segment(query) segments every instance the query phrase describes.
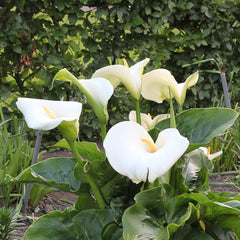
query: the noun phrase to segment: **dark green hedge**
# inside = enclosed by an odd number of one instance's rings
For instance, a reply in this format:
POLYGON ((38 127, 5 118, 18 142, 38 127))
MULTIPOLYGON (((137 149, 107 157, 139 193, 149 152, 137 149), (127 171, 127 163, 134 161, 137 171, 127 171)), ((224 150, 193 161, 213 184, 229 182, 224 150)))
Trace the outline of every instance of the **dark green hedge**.
MULTIPOLYGON (((171 71, 178 82, 184 81, 187 76, 198 69, 209 70, 216 69, 216 65, 211 61, 200 66, 195 65, 184 69, 181 65, 209 58, 214 58, 226 73, 232 96, 232 102, 239 102, 239 89, 240 83, 239 74, 240 62, 239 58, 240 16, 240 1, 204 0, 185 1, 181 0, 107 0, 60 0, 50 1, 44 0, 24 1, 2 0, 0 4, 0 89, 3 99, 5 91, 16 92, 23 96, 58 99, 62 97, 68 99, 75 96, 81 98, 74 88, 70 87, 67 83, 56 83, 53 90, 49 92, 50 83, 56 72, 64 67, 77 76, 87 78, 98 68, 109 64, 120 63, 120 58, 127 58, 129 65, 148 56, 151 60, 145 71, 162 67, 171 71)), ((219 75, 202 72, 197 86, 189 91, 184 107, 195 106, 201 107, 221 104, 222 89, 219 75)), ((144 102, 144 111, 151 110, 152 114, 166 111, 164 104, 159 111, 157 104, 144 102)), ((126 116, 131 108, 120 105, 113 109, 114 114, 122 110, 126 116)), ((116 106, 114 98, 111 104, 116 106)))

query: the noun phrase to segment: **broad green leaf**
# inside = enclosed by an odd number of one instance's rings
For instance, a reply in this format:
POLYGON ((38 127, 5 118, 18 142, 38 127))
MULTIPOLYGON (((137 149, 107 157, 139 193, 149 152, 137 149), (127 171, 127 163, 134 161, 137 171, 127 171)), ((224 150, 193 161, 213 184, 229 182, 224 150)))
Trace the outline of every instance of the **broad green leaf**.
MULTIPOLYGON (((76 143, 77 147, 78 151, 79 151, 80 155, 84 157, 90 161, 99 160, 104 160, 105 158, 105 154, 99 150, 97 144, 92 142, 78 142, 76 143)), ((69 150, 71 150, 71 148, 68 143, 64 138, 54 145, 54 147, 60 147, 65 148, 69 150)))
POLYGON ((89 194, 91 193, 81 193, 78 198, 75 204, 75 208, 76 208, 78 212, 80 212, 84 210, 89 209, 98 208, 96 202, 95 198, 94 200, 93 197, 89 194))
MULTIPOLYGON (((176 116, 176 125, 181 135, 185 136, 189 140, 190 144, 188 151, 192 150, 207 143, 214 137, 222 135, 228 128, 232 126, 239 114, 235 111, 231 109, 225 108, 210 108, 202 109, 193 109, 187 110, 183 112, 176 116)), ((170 127, 170 120, 166 119, 158 123, 154 129, 150 132, 151 136, 155 139, 157 138, 159 132, 165 129, 170 127)))
POLYGON ((43 216, 39 218, 35 221, 33 223, 30 227, 26 232, 23 238, 23 240, 50 240, 48 239, 55 240, 74 240, 81 239, 83 238, 79 238, 79 234, 78 234, 76 225, 72 222, 73 212, 70 212, 66 210, 62 213, 58 211, 53 211, 48 214, 43 216))
POLYGON ((50 158, 40 162, 24 170, 17 178, 17 182, 31 183, 35 183, 57 188, 58 189, 68 192, 73 192, 77 193, 80 187, 81 182, 75 179, 73 175, 73 169, 77 162, 74 158, 50 158))
POLYGON ((79 213, 73 217, 73 221, 78 227, 78 229, 79 235, 83 235, 83 238, 80 239, 93 240, 102 240, 101 234, 108 224, 114 222, 114 216, 111 210, 112 209, 88 209, 90 210, 86 210, 79 213))
POLYGON ((102 234, 102 239, 107 240, 121 240, 123 239, 122 234, 122 228, 118 227, 120 226, 114 222, 115 223, 110 223, 104 230, 102 234))
MULTIPOLYGON (((96 160, 85 166, 84 170, 92 177, 99 188, 100 188, 105 200, 108 202, 114 198, 117 197, 123 197, 128 200, 132 200, 133 196, 140 190, 140 184, 138 185, 134 184, 130 179, 119 174, 113 169, 107 160, 103 161, 96 160)), ((75 175, 77 174, 75 170, 75 175)))
POLYGON ((196 228, 190 227, 191 226, 186 226, 184 227, 176 232, 175 232, 171 238, 171 240, 190 240, 188 239, 195 240, 215 240, 210 235, 196 228))
POLYGON ((193 204, 191 204, 187 198, 181 197, 173 198, 173 194, 172 190, 169 185, 165 185, 160 187, 144 191, 136 195, 135 200, 136 200, 136 204, 126 210, 123 216, 123 235, 125 239, 162 239, 166 240, 170 238, 171 234, 175 232, 179 227, 184 225, 185 223, 190 217, 194 208, 193 204))
POLYGON ((116 171, 112 168, 107 160, 103 161, 96 160, 89 164, 89 166, 84 170, 88 172, 87 173, 93 177, 97 185, 101 187, 106 184, 106 183, 112 179, 117 175, 116 171))
POLYGON ((225 202, 231 200, 240 200, 240 194, 237 192, 223 192, 215 191, 211 191, 209 192, 208 193, 208 198, 218 202, 225 202))
MULTIPOLYGON (((236 234, 233 230, 225 228, 223 228, 219 225, 215 223, 213 227, 212 228, 214 232, 214 233, 217 237, 220 240, 233 240, 238 239, 238 238, 236 234)), ((225 218, 227 220, 228 218, 229 217, 225 218)))
MULTIPOLYGON (((209 220, 212 220, 217 218, 222 215, 236 215, 236 216, 240 215, 240 201, 235 200, 231 200, 223 203, 217 202, 210 202, 206 204, 205 203, 206 209, 205 217, 209 220)), ((240 225, 239 226, 240 228, 240 225)))
POLYGON ((238 238, 240 238, 240 220, 239 215, 223 215, 221 216, 220 216, 216 219, 216 223, 220 225, 222 228, 231 230, 235 232, 238 238))

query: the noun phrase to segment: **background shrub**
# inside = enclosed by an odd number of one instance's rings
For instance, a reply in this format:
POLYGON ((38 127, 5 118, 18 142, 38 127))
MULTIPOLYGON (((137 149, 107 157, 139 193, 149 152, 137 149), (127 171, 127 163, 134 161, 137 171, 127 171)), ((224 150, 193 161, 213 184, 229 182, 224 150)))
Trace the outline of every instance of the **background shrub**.
MULTIPOLYGON (((54 99, 80 99, 85 98, 67 83, 56 82, 50 92, 51 82, 57 71, 65 67, 71 72, 80 78, 90 78, 93 72, 100 67, 110 64, 122 63, 121 59, 126 58, 130 65, 148 56, 151 60, 145 71, 149 71, 154 68, 167 68, 172 72, 178 82, 184 81, 188 75, 200 68, 196 65, 184 69, 181 65, 209 58, 214 58, 226 73, 230 90, 233 104, 239 101, 239 46, 240 26, 239 22, 240 2, 218 0, 210 1, 198 0, 194 1, 152 0, 147 1, 121 0, 102 1, 96 0, 72 0, 68 1, 58 0, 53 1, 39 0, 28 2, 23 0, 19 1, 2 0, 0 4, 0 68, 1 74, 0 81, 1 101, 6 105, 6 101, 11 95, 11 101, 18 96, 54 99)), ((222 103, 222 89, 219 75, 201 72, 198 84, 189 91, 183 108, 211 106, 222 103)), ((119 102, 113 97, 109 104, 109 109, 112 119, 110 124, 120 120, 120 115, 127 117, 128 113, 132 108, 131 99, 124 98, 119 102)), ((142 112, 150 112, 154 115, 160 113, 165 113, 168 107, 167 103, 160 105, 143 101, 142 112)), ((90 114, 89 119, 85 124, 83 135, 89 137, 96 133, 90 133, 86 125, 93 124, 97 121, 90 108, 85 105, 87 108, 83 114, 90 114)), ((201 70, 212 70, 217 68, 211 61, 200 66, 201 70)), ((124 87, 116 90, 115 94, 125 96, 126 91, 124 87)), ((12 111, 17 111, 13 106, 12 111)))

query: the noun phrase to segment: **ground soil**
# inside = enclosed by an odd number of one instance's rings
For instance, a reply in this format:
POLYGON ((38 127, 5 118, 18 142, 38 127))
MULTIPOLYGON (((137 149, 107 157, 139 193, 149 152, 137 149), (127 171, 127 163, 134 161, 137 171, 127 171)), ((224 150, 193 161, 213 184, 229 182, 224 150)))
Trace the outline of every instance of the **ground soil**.
MULTIPOLYGON (((38 207, 34 209, 30 206, 27 206, 25 213, 22 213, 20 220, 20 228, 14 232, 16 236, 11 239, 13 240, 22 239, 25 232, 34 220, 35 220, 39 217, 48 213, 54 210, 63 210, 68 207, 72 206, 72 204, 77 200, 77 196, 73 194, 60 191, 53 191, 42 198, 40 202, 38 207)), ((52 157, 71 157, 72 153, 68 151, 56 151, 58 152, 48 153, 48 152, 43 155, 43 160, 52 157)), ((235 192, 240 191, 232 186, 212 186, 210 190, 215 190, 225 192, 235 192)), ((234 177, 233 175, 221 176, 211 176, 209 182, 215 182, 220 183, 225 182, 234 177)))

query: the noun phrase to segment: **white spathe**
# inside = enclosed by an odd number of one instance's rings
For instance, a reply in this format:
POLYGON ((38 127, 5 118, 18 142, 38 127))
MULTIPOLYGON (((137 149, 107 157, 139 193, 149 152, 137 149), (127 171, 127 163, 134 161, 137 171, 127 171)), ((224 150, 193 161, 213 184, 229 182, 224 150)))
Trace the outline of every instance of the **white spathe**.
MULTIPOLYGON (((165 119, 170 118, 170 114, 160 114, 156 116, 152 119, 151 115, 150 114, 140 113, 141 119, 141 126, 148 131, 149 131, 154 128, 157 123, 165 119)), ((136 120, 136 111, 131 111, 129 114, 129 120, 134 122, 138 122, 136 120)))
POLYGON ((112 85, 110 84, 108 80, 101 77, 97 78, 85 79, 78 79, 71 73, 66 69, 65 68, 61 70, 55 75, 53 82, 56 80, 66 81, 74 83, 81 91, 87 98, 100 122, 107 123, 108 119, 108 114, 107 107, 108 101, 111 97, 113 93, 114 90, 112 85))
POLYGON ((219 157, 223 152, 224 151, 219 151, 215 153, 211 154, 208 154, 208 149, 205 147, 199 147, 199 149, 200 149, 204 152, 205 156, 206 154, 209 160, 213 160, 215 158, 219 157))
POLYGON ((156 69, 147 73, 142 76, 142 96, 146 99, 154 101, 158 103, 162 103, 164 99, 168 99, 170 98, 169 89, 170 89, 172 97, 175 97, 176 101, 181 105, 183 104, 186 96, 186 92, 187 88, 189 88, 195 85, 198 80, 199 75, 198 72, 196 72, 188 77, 184 83, 177 83, 171 72, 165 69, 156 69))
POLYGON ((16 104, 18 108, 23 114, 29 128, 40 130, 50 130, 55 128, 63 122, 61 121, 71 121, 78 120, 80 116, 82 108, 82 104, 78 102, 62 101, 44 100, 40 99, 24 98, 18 98, 16 104), (44 108, 48 109, 52 114, 55 118, 51 117, 44 108))
POLYGON ((83 86, 79 89, 85 89, 85 91, 84 92, 92 106, 95 112, 99 119, 103 122, 107 122, 108 118, 107 104, 113 93, 113 88, 109 81, 104 78, 94 78, 90 79, 79 79, 78 81, 81 86, 83 86), (106 118, 107 120, 104 119, 106 118))
POLYGON ((129 68, 129 67, 122 65, 117 65, 119 64, 107 66, 99 69, 92 75, 92 78, 97 78, 102 77, 109 80, 114 88, 118 86, 119 83, 123 83, 130 93, 135 99, 139 99, 141 94, 142 82, 142 76, 144 67, 146 66, 150 59, 148 58, 147 58, 135 64, 129 68))
POLYGON ((135 122, 128 121, 124 121, 113 126, 108 132, 104 141, 103 145, 106 151, 106 155, 111 166, 119 173, 130 178, 135 183, 147 180, 152 183, 159 177, 168 172, 168 171, 182 155, 186 150, 189 144, 188 139, 180 135, 178 130, 173 128, 166 129, 159 133, 156 143, 154 144, 152 139, 146 130, 140 125, 135 122), (141 139, 145 139, 151 142, 154 146, 156 150, 155 152, 151 152, 147 143, 141 139))

